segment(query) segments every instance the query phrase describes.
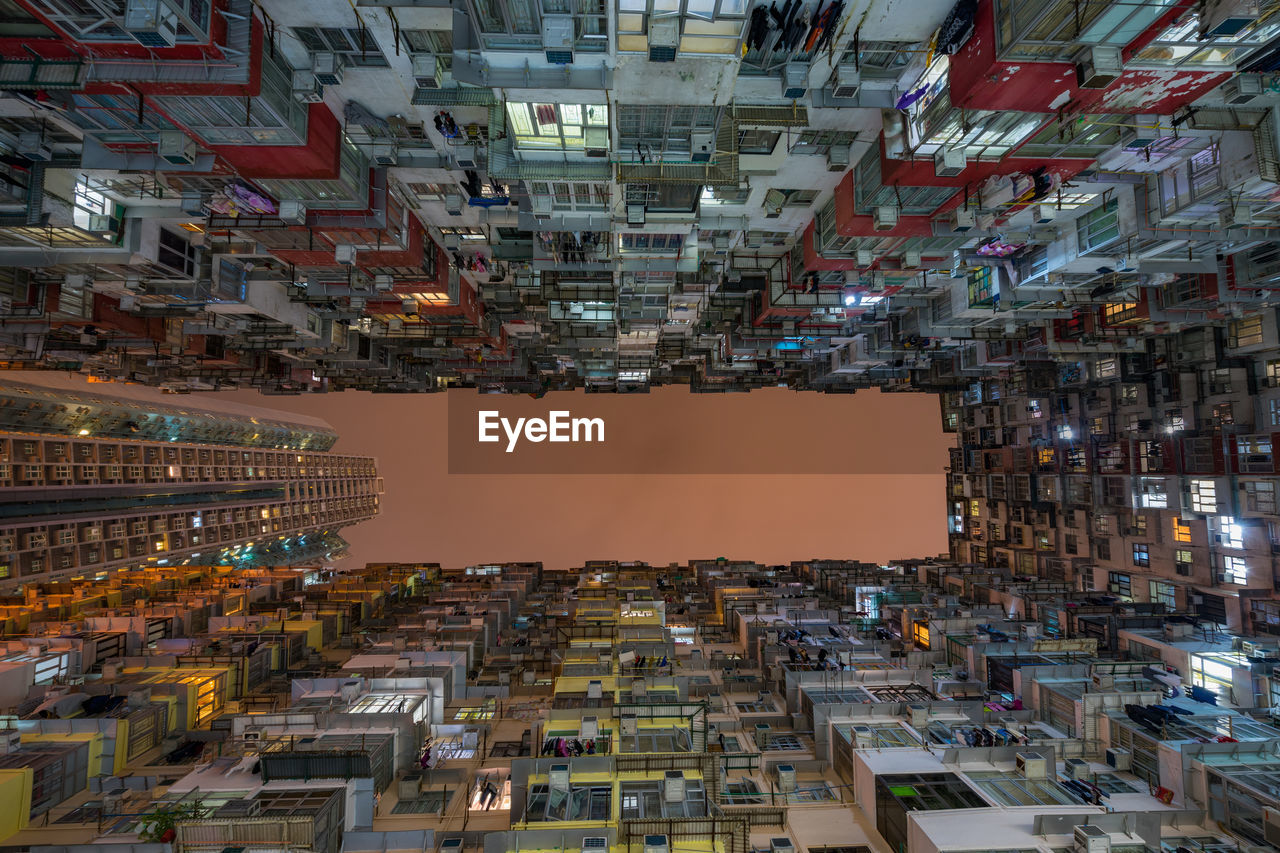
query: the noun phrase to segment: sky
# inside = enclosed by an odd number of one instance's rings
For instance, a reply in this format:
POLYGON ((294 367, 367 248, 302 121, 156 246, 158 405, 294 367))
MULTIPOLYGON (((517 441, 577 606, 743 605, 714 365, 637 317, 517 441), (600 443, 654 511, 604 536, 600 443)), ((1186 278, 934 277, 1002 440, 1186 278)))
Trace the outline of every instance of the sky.
POLYGON ((631 433, 659 433, 677 447, 671 457, 688 468, 712 473, 625 473, 645 469, 642 446, 630 445, 594 458, 590 470, 616 471, 602 474, 449 473, 449 461, 474 450, 459 443, 475 440, 470 429, 448 429, 448 410, 529 408, 530 398, 482 396, 468 389, 424 395, 353 392, 264 398, 252 391, 220 392, 219 397, 319 417, 339 430, 338 452, 377 456, 385 488, 378 518, 342 531, 351 548, 347 566, 373 562, 438 562, 447 567, 506 561, 540 561, 547 566, 577 566, 589 559, 639 560, 661 564, 716 557, 778 563, 817 558, 877 561, 937 555, 946 551, 944 475, 950 438, 940 431, 938 401, 934 395, 861 391, 853 395, 803 394, 780 388, 733 395, 693 395, 678 385, 638 395, 549 394, 536 406, 580 412, 601 405, 613 425, 624 419, 631 433), (835 471, 873 470, 885 473, 729 473, 725 471, 815 471, 815 453, 828 456, 835 471), (697 459, 713 452, 742 464, 700 466, 697 459), (719 428, 708 432, 705 418, 719 414, 719 428))

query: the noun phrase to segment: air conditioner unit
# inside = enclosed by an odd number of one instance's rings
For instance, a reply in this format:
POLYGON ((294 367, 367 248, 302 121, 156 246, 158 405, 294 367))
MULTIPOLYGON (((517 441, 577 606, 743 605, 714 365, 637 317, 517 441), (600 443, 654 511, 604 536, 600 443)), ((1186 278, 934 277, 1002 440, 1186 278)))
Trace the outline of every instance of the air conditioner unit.
POLYGON ((198 190, 185 190, 181 192, 180 203, 180 208, 183 213, 194 216, 199 216, 203 210, 203 194, 198 190))
POLYGON ((850 99, 856 97, 861 86, 860 70, 852 63, 838 65, 831 81, 832 97, 839 99, 850 99))
POLYGON ((781 764, 776 767, 779 789, 783 794, 795 792, 796 788, 796 772, 794 766, 789 764, 781 764))
POLYGON ((620 718, 619 723, 620 732, 622 736, 635 736, 637 733, 637 719, 635 714, 623 713, 620 718))
POLYGON ((1105 753, 1105 760, 1107 765, 1114 769, 1121 771, 1126 771, 1132 768, 1132 756, 1129 750, 1120 748, 1108 748, 1105 753))
POLYGON ((670 849, 667 835, 645 835, 643 843, 643 853, 670 853, 670 849))
POLYGON ((18 141, 18 154, 34 162, 48 162, 52 160, 53 156, 52 148, 45 142, 42 134, 37 132, 19 134, 18 141))
POLYGON ((1096 89, 1106 89, 1122 74, 1123 67, 1121 47, 1108 45, 1092 45, 1076 65, 1077 83, 1081 88, 1096 89))
POLYGON ((369 151, 370 161, 371 165, 379 167, 386 167, 395 166, 398 160, 397 153, 394 145, 390 143, 380 143, 370 146, 369 151))
POLYGON ((850 146, 842 144, 840 145, 833 145, 829 147, 827 155, 827 161, 828 171, 843 171, 850 166, 850 146))
POLYGON ((1231 78, 1222 87, 1222 94, 1227 105, 1236 106, 1247 104, 1263 94, 1263 87, 1261 75, 1257 74, 1244 73, 1231 78))
POLYGON ((893 206, 878 206, 873 209, 873 222, 874 230, 879 231, 885 231, 894 229, 898 224, 899 215, 898 208, 893 206))
POLYGON ((464 848, 464 839, 456 837, 443 840, 440 846, 440 853, 460 853, 464 848))
POLYGON ((553 208, 552 197, 545 195, 531 196, 531 209, 534 217, 540 220, 544 220, 549 219, 552 214, 553 208))
POLYGON ((391 292, 394 288, 394 280, 392 276, 387 274, 378 274, 374 276, 373 284, 375 292, 391 292))
POLYGON ((456 193, 447 193, 444 197, 443 203, 448 214, 455 216, 461 215, 464 204, 464 201, 461 195, 456 193))
POLYGON ((953 147, 942 147, 934 154, 935 175, 939 177, 956 177, 963 173, 966 167, 965 152, 963 148, 953 147))
POLYGON ((573 62, 574 31, 573 16, 566 14, 549 14, 543 16, 542 35, 542 42, 547 63, 565 65, 573 62))
POLYGON ((663 797, 665 803, 682 803, 685 798, 685 780, 682 770, 668 770, 664 772, 663 787, 663 797))
POLYGON ((1219 211, 1219 225, 1220 229, 1252 227, 1255 223, 1252 206, 1242 201, 1236 203, 1234 207, 1227 207, 1219 211))
POLYGON ((626 204, 626 221, 629 226, 643 226, 645 223, 645 205, 641 204, 626 204))
POLYGON ((136 41, 145 46, 155 48, 166 48, 175 46, 177 38, 178 16, 163 0, 128 0, 125 7, 124 28, 136 41))
POLYGON ((929 716, 929 706, 919 703, 913 703, 908 705, 908 711, 910 724, 917 729, 921 729, 928 724, 929 716))
POLYGON ((976 226, 976 217, 973 211, 957 208, 951 212, 948 222, 951 232, 962 233, 969 231, 976 226))
POLYGON ((759 751, 763 751, 768 750, 771 737, 771 726, 768 724, 756 724, 754 731, 754 736, 756 745, 759 751))
POLYGON ((713 133, 704 131, 691 132, 691 161, 705 163, 710 162, 715 153, 715 138, 713 133))
POLYGON ((921 251, 908 249, 904 253, 902 262, 904 267, 910 269, 916 269, 921 267, 923 260, 921 251))
POLYGON ((791 62, 784 67, 782 81, 782 94, 784 98, 795 100, 802 98, 807 93, 808 83, 809 66, 806 64, 791 62))
POLYGON ((608 127, 587 127, 584 131, 584 147, 586 156, 597 158, 607 157, 609 153, 610 141, 610 133, 608 127))
POLYGON ((855 252, 855 263, 857 268, 867 268, 872 266, 875 261, 875 255, 873 251, 869 249, 857 249, 855 252))
POLYGON ((1111 839, 1109 834, 1099 827, 1087 824, 1075 826, 1073 836, 1075 853, 1108 853, 1111 849, 1111 839))
POLYGON ((651 16, 649 26, 648 38, 649 60, 653 62, 673 62, 677 56, 680 39, 680 21, 678 16, 668 16, 655 19, 651 16))
POLYGON ((1025 778, 1029 780, 1039 780, 1046 779, 1048 775, 1047 760, 1038 753, 1017 753, 1015 761, 1017 771, 1025 778))
POLYGON ((194 164, 197 153, 195 144, 184 132, 175 130, 171 131, 166 130, 159 133, 158 155, 164 161, 173 165, 189 165, 194 164))
POLYGON ((305 69, 301 69, 292 71, 291 80, 292 96, 301 103, 318 103, 323 101, 323 86, 317 79, 312 71, 305 69))
POLYGON ((583 837, 581 844, 581 853, 606 853, 609 848, 608 838, 601 836, 583 837))
POLYGON ((416 800, 421 792, 421 786, 422 778, 421 773, 415 772, 406 773, 399 781, 398 786, 398 799, 401 801, 416 800))
POLYGON ((307 213, 307 208, 303 202, 295 200, 285 200, 280 202, 278 213, 278 218, 282 221, 290 224, 305 225, 307 213))
POLYGON ((566 763, 559 763, 550 766, 548 774, 548 783, 551 790, 556 791, 568 791, 570 782, 570 766, 566 763))
POLYGON ((789 837, 775 837, 770 839, 770 853, 794 853, 794 845, 789 837))
POLYGON ((335 246, 335 261, 339 264, 351 266, 356 263, 357 250, 355 246, 350 244, 339 244, 335 246))
POLYGON ((1087 780, 1092 778, 1092 772, 1088 761, 1080 758, 1068 758, 1064 760, 1064 774, 1068 779, 1081 780, 1087 780))
POLYGON ((92 233, 113 233, 118 230, 119 221, 108 214, 92 214, 88 217, 87 230, 92 233))
POLYGON ((579 737, 582 739, 594 739, 598 734, 599 729, 597 716, 591 715, 586 715, 581 718, 579 737))
POLYGON ((342 84, 344 67, 342 58, 333 52, 316 52, 312 58, 312 74, 322 86, 336 86, 342 84))
POLYGON ((262 741, 265 731, 262 727, 245 727, 242 736, 242 740, 247 743, 262 741))
POLYGON ((602 682, 599 680, 590 680, 587 685, 587 698, 592 699, 598 699, 602 698, 602 682))
POLYGON ((417 88, 440 89, 442 76, 440 63, 435 55, 430 53, 420 53, 412 56, 412 72, 417 88))
POLYGON ((474 146, 465 145, 453 147, 453 156, 458 168, 465 170, 472 170, 477 168, 476 150, 474 146))

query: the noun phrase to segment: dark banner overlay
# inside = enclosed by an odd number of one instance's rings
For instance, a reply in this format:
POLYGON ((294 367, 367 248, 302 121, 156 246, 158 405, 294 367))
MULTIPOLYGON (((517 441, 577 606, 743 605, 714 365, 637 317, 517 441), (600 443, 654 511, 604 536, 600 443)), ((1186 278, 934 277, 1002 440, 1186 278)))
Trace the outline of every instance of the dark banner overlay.
MULTIPOLYGON (((552 393, 540 399, 516 395, 490 395, 461 390, 448 393, 448 457, 450 474, 840 474, 941 474, 948 463, 947 450, 950 437, 938 433, 938 401, 934 395, 863 392, 853 395, 798 394, 784 389, 764 389, 748 395, 693 394, 677 387, 643 395, 552 393), (776 395, 767 406, 756 395, 776 395)), ((777 495, 781 497, 830 499, 837 496, 777 495)))

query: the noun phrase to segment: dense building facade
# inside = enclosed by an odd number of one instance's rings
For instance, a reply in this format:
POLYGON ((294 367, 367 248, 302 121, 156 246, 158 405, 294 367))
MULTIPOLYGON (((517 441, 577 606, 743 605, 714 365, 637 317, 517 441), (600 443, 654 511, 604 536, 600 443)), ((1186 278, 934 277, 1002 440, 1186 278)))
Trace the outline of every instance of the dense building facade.
POLYGON ((5 381, 0 384, 0 403, 7 419, 0 437, 0 530, 1 580, 10 588, 56 579, 106 577, 108 571, 152 565, 253 563, 255 557, 282 564, 337 556, 343 547, 338 530, 376 515, 381 487, 373 458, 329 453, 337 435, 330 427, 251 407, 228 407, 212 399, 191 405, 166 405, 79 391, 5 381))

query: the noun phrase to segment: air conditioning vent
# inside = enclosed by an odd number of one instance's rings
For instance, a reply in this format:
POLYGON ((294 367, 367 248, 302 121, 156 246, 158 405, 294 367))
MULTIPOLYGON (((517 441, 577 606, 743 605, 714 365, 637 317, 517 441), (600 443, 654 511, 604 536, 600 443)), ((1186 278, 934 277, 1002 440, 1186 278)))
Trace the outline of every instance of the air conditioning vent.
MULTIPOLYGON (((545 220, 550 218, 553 209, 551 197, 546 195, 531 196, 531 209, 534 217, 540 220, 545 220)), ((600 698, 599 689, 599 682, 589 682, 588 687, 588 698, 600 698), (593 697, 591 693, 594 685, 597 691, 597 695, 593 697)))
POLYGON ((573 63, 574 29, 573 16, 564 14, 543 15, 542 41, 547 63, 564 65, 573 63))
POLYGON ((581 844, 581 853, 601 853, 608 850, 609 846, 607 837, 596 836, 584 837, 581 844))
POLYGON ((457 146, 453 148, 453 156, 459 169, 469 170, 477 168, 476 149, 472 146, 457 146))
POLYGON ((586 156, 598 158, 607 157, 609 153, 610 137, 609 129, 605 127, 587 127, 584 131, 584 147, 586 156))
POLYGON ((673 62, 677 56, 680 39, 680 19, 676 16, 669 16, 655 19, 651 16, 649 26, 648 38, 649 60, 653 62, 673 62))
POLYGON ((827 159, 828 171, 843 171, 850 167, 850 146, 843 144, 830 146, 827 155, 827 159))
POLYGON ((934 156, 935 176, 940 177, 956 177, 963 173, 966 167, 965 153, 963 148, 945 147, 939 149, 934 156))
POLYGON ((159 135, 158 156, 166 162, 172 165, 190 165, 194 163, 196 158, 196 147, 193 141, 182 132, 183 131, 161 131, 159 135))
POLYGON ((280 202, 278 216, 280 220, 289 224, 300 225, 306 225, 307 208, 303 202, 295 200, 284 200, 280 202))
POLYGON ((1080 758, 1068 758, 1064 760, 1064 771, 1067 778, 1077 780, 1089 780, 1092 776, 1092 772, 1088 761, 1080 758))
POLYGON ((685 798, 685 780, 682 770, 667 770, 664 775, 663 785, 664 799, 665 803, 682 803, 685 798))
POLYGON ((1117 46, 1105 45, 1094 45, 1088 49, 1077 65, 1077 83, 1081 88, 1096 89, 1106 89, 1122 74, 1123 68, 1121 48, 1117 46))
POLYGON ((645 223, 645 206, 642 204, 626 204, 626 221, 629 226, 643 226, 645 223))
POLYGON ((441 87, 442 73, 441 65, 435 54, 423 53, 412 56, 412 68, 415 84, 418 88, 437 89, 441 87))
POLYGON ((778 779, 778 786, 780 791, 785 794, 793 793, 796 789, 796 772, 794 766, 789 764, 781 764, 776 767, 778 779))
POLYGON ((1109 834, 1099 827, 1087 824, 1074 827, 1073 839, 1075 853, 1108 853, 1111 849, 1111 839, 1109 834))
POLYGON ((24 133, 19 136, 19 146, 18 150, 20 155, 34 162, 48 162, 52 160, 53 154, 52 148, 44 142, 42 133, 37 132, 24 133))
POLYGON ((318 103, 323 101, 323 87, 312 71, 304 69, 292 71, 291 82, 292 94, 295 99, 303 103, 318 103))
POLYGON ((667 835, 645 835, 643 843, 643 853, 670 853, 670 849, 667 835))
POLYGON ((714 133, 699 131, 691 133, 691 161, 705 163, 710 162, 715 152, 715 142, 714 133))
POLYGON ((1046 779, 1048 774, 1046 759, 1037 753, 1016 753, 1016 768, 1023 777, 1029 780, 1039 780, 1046 779))
POLYGON ((782 93, 784 98, 795 100, 803 98, 807 91, 809 68, 807 64, 793 62, 786 65, 783 72, 782 93))
POLYGON ((343 79, 343 59, 333 52, 319 52, 312 55, 312 72, 317 81, 323 86, 336 86, 341 84, 343 79))
POLYGON ((1260 74, 1238 74, 1222 86, 1222 91, 1225 102, 1229 105, 1236 106, 1247 104, 1263 94, 1263 86, 1260 74))
POLYGON ((964 233, 975 227, 976 223, 976 217, 973 211, 957 208, 951 212, 948 223, 951 231, 957 233, 964 233))
POLYGON ((875 231, 885 231, 894 229, 898 224, 899 217, 898 208, 891 206, 878 206, 873 209, 873 223, 875 231))
POLYGON ((389 143, 380 143, 369 147, 370 161, 371 165, 381 167, 388 167, 395 166, 398 159, 396 150, 393 144, 389 143))
POLYGON ((1106 764, 1116 770, 1125 771, 1131 769, 1132 763, 1132 757, 1129 750, 1120 748, 1107 748, 1105 755, 1106 764))
POLYGON ((176 43, 177 37, 178 17, 175 11, 169 8, 163 0, 128 0, 125 7, 124 28, 136 41, 145 46, 155 48, 173 47, 176 43))
POLYGON ((831 82, 832 97, 839 99, 850 99, 857 96, 861 83, 860 71, 852 62, 837 66, 831 82))

